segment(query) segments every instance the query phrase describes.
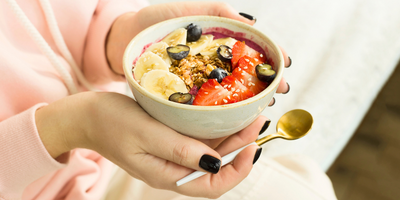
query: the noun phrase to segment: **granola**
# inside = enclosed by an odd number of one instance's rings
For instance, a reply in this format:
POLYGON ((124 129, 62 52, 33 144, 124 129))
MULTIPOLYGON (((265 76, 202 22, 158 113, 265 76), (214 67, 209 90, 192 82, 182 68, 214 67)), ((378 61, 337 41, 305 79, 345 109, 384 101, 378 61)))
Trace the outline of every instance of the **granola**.
POLYGON ((231 66, 230 62, 224 62, 219 59, 218 56, 204 56, 200 54, 194 56, 190 55, 185 58, 181 60, 175 60, 173 61, 169 70, 173 73, 179 76, 184 82, 189 90, 195 85, 200 88, 203 83, 207 82, 207 81, 212 70, 216 68, 221 68, 227 71, 228 75, 231 75, 231 66))

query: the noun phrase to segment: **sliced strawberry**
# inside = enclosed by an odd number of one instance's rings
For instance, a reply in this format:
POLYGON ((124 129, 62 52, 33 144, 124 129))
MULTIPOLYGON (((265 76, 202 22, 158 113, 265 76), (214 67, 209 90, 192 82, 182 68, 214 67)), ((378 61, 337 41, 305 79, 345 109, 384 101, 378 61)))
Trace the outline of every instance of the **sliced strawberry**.
POLYGON ((232 69, 235 69, 237 65, 238 60, 245 55, 245 46, 246 46, 244 42, 237 41, 233 46, 232 49, 232 60, 231 58, 232 69))
POLYGON ((249 56, 246 55, 239 59, 237 66, 238 67, 242 68, 242 70, 243 70, 254 76, 257 76, 255 70, 255 68, 257 65, 263 63, 258 60, 254 59, 249 56))
POLYGON ((217 80, 215 79, 209 79, 207 82, 202 85, 194 99, 193 104, 194 105, 207 106, 222 105, 236 102, 236 100, 231 97, 232 93, 219 84, 217 80))
POLYGON ((268 85, 268 83, 260 81, 257 77, 250 74, 241 68, 239 67, 238 67, 232 72, 232 76, 233 76, 236 78, 246 87, 252 92, 256 95, 257 94, 264 90, 268 85))
POLYGON ((232 92, 232 97, 238 101, 241 101, 254 96, 254 93, 252 92, 246 87, 237 79, 233 76, 231 75, 226 77, 222 80, 221 85, 228 90, 232 92))
POLYGON ((232 60, 231 58, 232 69, 235 69, 240 58, 241 58, 246 55, 252 58, 257 62, 260 64, 261 63, 265 63, 266 59, 266 56, 262 54, 248 46, 243 42, 239 41, 238 41, 233 45, 232 50, 232 60))

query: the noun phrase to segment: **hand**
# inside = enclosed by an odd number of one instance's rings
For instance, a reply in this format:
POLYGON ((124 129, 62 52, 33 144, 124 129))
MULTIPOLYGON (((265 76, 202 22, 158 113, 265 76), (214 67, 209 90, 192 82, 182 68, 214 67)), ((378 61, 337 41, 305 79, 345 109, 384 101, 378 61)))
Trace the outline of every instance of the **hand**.
POLYGON ((36 122, 39 134, 45 147, 52 156, 56 158, 63 153, 75 148, 88 148, 96 151, 125 170, 132 176, 139 179, 156 188, 172 190, 185 195, 214 198, 218 197, 235 186, 247 176, 251 169, 257 146, 253 145, 248 147, 241 152, 232 163, 221 168, 217 174, 209 174, 178 187, 174 183, 195 170, 206 171, 198 165, 203 155, 209 155, 217 159, 224 155, 256 140, 260 130, 266 120, 262 115, 252 124, 238 133, 224 138, 199 141, 180 134, 152 118, 132 99, 123 95, 114 93, 104 93, 86 92, 70 96, 37 110, 36 115, 36 122))

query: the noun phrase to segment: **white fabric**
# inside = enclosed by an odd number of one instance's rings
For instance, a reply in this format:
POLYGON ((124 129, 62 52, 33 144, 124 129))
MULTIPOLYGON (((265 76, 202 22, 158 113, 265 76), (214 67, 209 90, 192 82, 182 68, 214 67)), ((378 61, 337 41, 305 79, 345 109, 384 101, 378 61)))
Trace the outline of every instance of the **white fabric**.
MULTIPOLYGON (((293 60, 293 66, 285 70, 284 76, 290 85, 291 89, 287 95, 275 95, 276 103, 273 107, 267 109, 262 113, 272 120, 270 128, 265 134, 272 133, 279 117, 289 110, 300 108, 309 111, 314 117, 314 124, 313 129, 305 138, 295 141, 276 140, 266 144, 269 150, 262 153, 264 157, 283 155, 290 153, 299 153, 307 155, 316 161, 323 169, 327 170, 346 144, 356 129, 378 93, 395 68, 400 56, 400 0, 337 0, 333 1, 323 0, 220 0, 233 6, 236 10, 250 14, 258 18, 255 27, 269 36, 285 49, 293 60)), ((151 4, 169 2, 165 0, 148 0, 151 4)))
MULTIPOLYGON (((299 155, 288 155, 269 159, 267 158, 257 161, 248 177, 236 187, 219 198, 219 200, 262 200, 266 199, 271 200, 332 200, 337 199, 334 193, 330 180, 316 163, 307 157, 299 155)), ((106 196, 101 200, 112 200, 116 199, 121 200, 179 200, 196 200, 205 198, 196 198, 180 195, 174 192, 151 188, 141 181, 130 177, 125 171, 118 169, 118 170, 111 181, 106 196)))

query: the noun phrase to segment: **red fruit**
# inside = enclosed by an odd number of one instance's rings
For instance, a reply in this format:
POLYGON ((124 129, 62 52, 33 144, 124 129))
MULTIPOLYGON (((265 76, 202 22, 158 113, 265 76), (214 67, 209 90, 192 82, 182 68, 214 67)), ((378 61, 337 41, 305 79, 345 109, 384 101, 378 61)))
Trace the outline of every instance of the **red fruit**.
POLYGON ((268 85, 268 83, 260 81, 256 76, 254 76, 243 70, 239 67, 238 67, 232 72, 232 76, 233 76, 238 80, 246 87, 252 92, 256 95, 257 94, 264 90, 268 85))
POLYGON ((243 70, 254 76, 257 76, 255 69, 257 65, 263 63, 258 60, 252 58, 246 55, 239 59, 237 66, 238 67, 242 68, 242 70, 243 70))
POLYGON ((221 83, 222 86, 228 90, 232 92, 232 97, 238 101, 241 101, 254 96, 254 93, 252 92, 246 87, 237 79, 233 76, 232 75, 230 76, 225 77, 221 83))
POLYGON ((232 50, 232 60, 231 58, 232 69, 235 69, 240 58, 241 58, 246 55, 252 58, 257 62, 261 63, 265 63, 266 59, 266 56, 261 54, 255 50, 244 44, 246 43, 238 41, 233 45, 232 50))
POLYGON ((209 79, 206 83, 205 82, 199 90, 193 102, 193 105, 208 106, 221 105, 228 104, 236 102, 236 100, 231 97, 232 93, 219 84, 217 80, 215 79, 209 79))

